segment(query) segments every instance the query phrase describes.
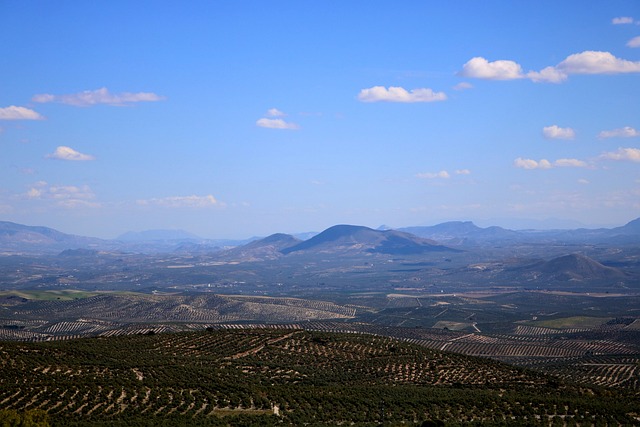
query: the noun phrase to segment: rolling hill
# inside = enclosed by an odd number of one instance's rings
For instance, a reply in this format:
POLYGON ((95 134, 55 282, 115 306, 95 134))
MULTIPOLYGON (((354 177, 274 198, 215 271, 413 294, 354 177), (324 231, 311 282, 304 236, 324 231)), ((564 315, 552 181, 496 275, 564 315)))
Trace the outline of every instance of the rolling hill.
POLYGON ((518 271, 523 275, 533 277, 535 280, 543 282, 558 281, 577 281, 608 280, 623 279, 626 277, 625 273, 616 268, 606 266, 586 256, 579 254, 570 254, 545 261, 541 261, 529 266, 518 268, 518 271))

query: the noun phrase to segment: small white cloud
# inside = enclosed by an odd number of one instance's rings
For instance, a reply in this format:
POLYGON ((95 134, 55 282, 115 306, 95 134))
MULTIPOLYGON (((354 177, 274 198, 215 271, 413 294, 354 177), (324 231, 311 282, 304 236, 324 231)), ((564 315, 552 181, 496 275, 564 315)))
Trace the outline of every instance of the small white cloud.
POLYGON ((590 183, 591 182, 586 179, 585 179, 581 178, 583 179, 578 179, 577 181, 579 184, 586 185, 590 183))
POLYGON ((556 125, 551 125, 553 126, 548 126, 543 128, 543 136, 548 139, 575 139, 575 132, 572 128, 566 127, 568 128, 562 128, 556 125))
POLYGON ((624 148, 620 147, 617 151, 611 152, 605 152, 600 156, 602 159, 609 160, 625 161, 640 162, 640 149, 636 148, 624 148))
POLYGON ((460 169, 455 171, 455 174, 460 175, 467 175, 471 174, 471 171, 468 169, 460 169))
POLYGON ((457 84, 452 88, 455 90, 459 91, 471 89, 473 88, 473 85, 470 83, 466 82, 462 82, 457 84))
POLYGON ((58 146, 54 152, 46 156, 46 158, 56 159, 60 160, 77 161, 88 161, 95 160, 94 156, 81 153, 69 147, 65 146, 58 146))
POLYGON ((41 120, 45 118, 35 111, 24 107, 14 106, 13 105, 5 108, 0 108, 0 120, 41 120))
POLYGON ((256 125, 260 127, 274 129, 279 129, 296 130, 300 128, 296 123, 288 122, 282 119, 276 119, 262 118, 256 121, 256 125))
POLYGON ((37 94, 32 97, 32 102, 43 103, 49 103, 53 102, 82 107, 104 104, 114 106, 122 106, 138 102, 156 102, 166 99, 154 93, 144 92, 133 93, 127 92, 116 94, 110 93, 106 87, 95 90, 89 90, 78 93, 62 95, 42 94, 37 94))
POLYGON ((276 108, 272 108, 267 111, 267 116, 272 117, 281 117, 286 116, 286 114, 276 108))
POLYGON ((631 17, 616 17, 612 19, 612 24, 616 25, 627 24, 632 24, 634 21, 635 20, 631 17))
POLYGON ((640 36, 636 36, 628 41, 626 45, 627 47, 636 48, 640 47, 640 36))
POLYGON ((174 196, 162 198, 156 198, 140 200, 135 201, 138 205, 145 206, 152 205, 173 208, 179 208, 183 207, 192 208, 201 208, 219 205, 221 203, 216 200, 214 196, 210 195, 202 196, 193 195, 189 196, 174 196))
POLYGON ((528 159, 518 158, 514 160, 514 166, 520 168, 529 170, 538 169, 549 169, 553 166, 549 161, 545 159, 541 159, 540 162, 532 159, 528 159))
POLYGON ((561 167, 587 167, 588 165, 587 163, 583 161, 578 159, 566 158, 556 160, 553 164, 554 166, 561 167))
POLYGON ((524 77, 521 66, 516 62, 508 60, 501 60, 490 62, 482 57, 474 57, 464 64, 462 69, 458 74, 458 76, 482 79, 495 80, 508 80, 519 79, 524 77))
POLYGON ((420 173, 416 174, 417 179, 418 178, 425 179, 435 179, 437 178, 446 179, 450 178, 450 174, 445 170, 435 173, 426 172, 424 173, 420 173))
POLYGON ((358 99, 363 102, 378 102, 382 101, 389 102, 414 103, 421 102, 430 102, 443 101, 447 99, 447 95, 443 92, 435 92, 429 88, 421 88, 408 91, 401 87, 389 87, 388 89, 382 86, 375 86, 367 89, 362 89, 358 95, 358 99))
POLYGON ((627 138, 636 137, 640 136, 640 131, 628 126, 626 127, 610 130, 602 131, 598 134, 598 138, 602 139, 615 138, 613 137, 627 138))

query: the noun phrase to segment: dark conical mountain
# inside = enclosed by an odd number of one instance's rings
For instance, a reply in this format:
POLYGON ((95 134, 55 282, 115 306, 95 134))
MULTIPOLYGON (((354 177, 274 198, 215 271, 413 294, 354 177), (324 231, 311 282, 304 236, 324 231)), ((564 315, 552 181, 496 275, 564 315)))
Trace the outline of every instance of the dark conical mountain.
POLYGON ((296 252, 319 253, 356 253, 360 252, 402 255, 439 251, 454 251, 453 249, 440 245, 433 241, 415 236, 411 234, 393 230, 375 230, 364 226, 344 225, 338 225, 331 227, 310 239, 280 251, 285 254, 296 252))

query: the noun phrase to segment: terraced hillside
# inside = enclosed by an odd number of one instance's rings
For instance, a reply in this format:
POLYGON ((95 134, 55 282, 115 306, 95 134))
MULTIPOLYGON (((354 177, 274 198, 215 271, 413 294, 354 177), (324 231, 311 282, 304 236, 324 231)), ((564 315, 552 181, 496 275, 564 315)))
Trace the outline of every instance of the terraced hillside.
POLYGON ((99 294, 85 298, 66 300, 27 300, 4 307, 0 312, 0 339, 45 340, 55 338, 118 333, 132 329, 139 332, 141 328, 148 329, 150 324, 163 323, 154 330, 179 330, 172 326, 176 324, 195 323, 202 325, 239 322, 274 323, 335 319, 351 319, 357 310, 330 302, 288 298, 270 298, 255 296, 233 296, 208 294, 186 295, 153 295, 137 293, 133 294, 99 294))
POLYGON ((358 334, 338 334, 287 329, 239 329, 167 334, 155 334, 36 343, 0 342, 0 410, 46 412, 54 425, 336 425, 420 424, 428 420, 441 420, 453 425, 470 423, 547 425, 551 423, 588 425, 602 423, 631 425, 640 422, 640 405, 636 396, 627 392, 566 384, 547 376, 490 360, 431 350, 386 337, 358 334))

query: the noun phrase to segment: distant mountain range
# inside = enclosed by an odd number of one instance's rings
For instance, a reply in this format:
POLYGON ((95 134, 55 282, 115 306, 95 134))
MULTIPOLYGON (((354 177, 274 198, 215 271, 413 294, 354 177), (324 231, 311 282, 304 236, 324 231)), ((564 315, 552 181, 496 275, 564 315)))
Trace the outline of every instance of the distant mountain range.
POLYGON ((410 233, 420 237, 431 239, 443 244, 458 246, 482 246, 499 242, 503 244, 564 242, 571 243, 603 243, 624 245, 629 244, 637 245, 640 241, 640 218, 628 222, 625 226, 612 228, 588 229, 583 228, 571 230, 521 230, 515 231, 495 226, 484 228, 479 227, 469 221, 461 221, 447 222, 432 226, 399 228, 398 230, 410 233))
POLYGON ((542 231, 528 230, 513 231, 496 226, 481 228, 469 221, 454 221, 426 227, 406 227, 395 230, 385 228, 376 230, 358 225, 336 225, 318 234, 306 233, 299 235, 303 237, 314 236, 303 240, 295 236, 278 233, 263 239, 231 240, 208 240, 180 230, 154 230, 125 234, 114 240, 107 240, 66 234, 50 228, 38 226, 30 226, 0 221, 0 252, 58 253, 67 249, 119 250, 140 252, 169 251, 205 253, 217 252, 233 247, 236 254, 243 253, 247 256, 263 259, 298 253, 371 253, 405 255, 432 252, 444 252, 499 243, 503 245, 534 243, 564 242, 584 244, 603 243, 621 245, 637 245, 640 241, 640 217, 623 226, 607 229, 546 230, 542 231))
POLYGON ((135 232, 131 231, 123 234, 117 237, 116 240, 127 242, 147 242, 162 241, 191 240, 198 241, 203 239, 191 233, 189 233, 183 230, 145 230, 147 231, 135 232))

